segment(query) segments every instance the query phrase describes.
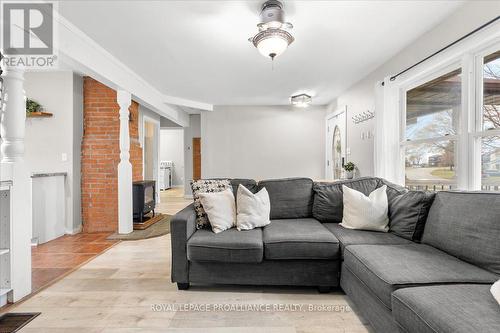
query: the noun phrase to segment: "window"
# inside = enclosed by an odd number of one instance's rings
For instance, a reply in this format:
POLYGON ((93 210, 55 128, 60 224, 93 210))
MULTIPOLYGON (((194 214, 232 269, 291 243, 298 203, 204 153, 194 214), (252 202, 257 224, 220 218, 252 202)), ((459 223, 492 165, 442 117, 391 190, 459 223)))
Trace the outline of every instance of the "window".
POLYGON ((462 91, 461 69, 456 69, 418 86, 406 92, 405 141, 403 145, 405 149, 405 178, 407 187, 419 189, 448 189, 455 188, 457 183, 456 174, 456 158, 457 132, 461 110, 462 98, 461 89, 462 91))
POLYGON ((482 68, 482 109, 479 111, 482 112, 480 147, 481 145, 481 187, 485 190, 499 190, 500 184, 500 83, 500 50, 484 57, 482 68))
POLYGON ((395 178, 403 182, 403 174, 406 187, 412 189, 446 190, 451 189, 500 191, 500 32, 494 39, 486 33, 482 37, 476 36, 476 40, 458 50, 437 57, 427 66, 414 74, 402 75, 399 83, 387 88, 389 111, 394 110, 398 105, 400 112, 400 149, 401 163, 395 169, 395 178), (487 41, 481 45, 481 39, 487 36, 487 41), (393 91, 399 90, 399 95, 393 91))

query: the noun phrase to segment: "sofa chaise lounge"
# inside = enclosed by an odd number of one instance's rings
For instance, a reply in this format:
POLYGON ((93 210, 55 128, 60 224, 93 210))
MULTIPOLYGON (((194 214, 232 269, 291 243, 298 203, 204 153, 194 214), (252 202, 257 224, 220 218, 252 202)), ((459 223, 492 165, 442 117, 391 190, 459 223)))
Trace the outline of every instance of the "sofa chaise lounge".
POLYGON ((179 289, 187 289, 190 283, 212 284, 290 285, 317 286, 322 293, 339 285, 366 317, 376 332, 500 332, 500 307, 488 290, 500 277, 500 194, 479 192, 441 192, 435 193, 410 191, 379 178, 370 177, 334 183, 314 183, 311 179, 301 178, 260 181, 237 179, 230 181, 235 189, 240 183, 255 193, 265 186, 269 194, 271 203, 271 224, 263 228, 239 232, 233 229, 217 234, 205 229, 195 230, 196 215, 192 204, 171 219, 172 262, 172 281, 178 284, 179 289), (387 185, 389 208, 390 229, 388 233, 345 229, 338 224, 342 219, 342 184, 367 194, 383 185, 387 185))

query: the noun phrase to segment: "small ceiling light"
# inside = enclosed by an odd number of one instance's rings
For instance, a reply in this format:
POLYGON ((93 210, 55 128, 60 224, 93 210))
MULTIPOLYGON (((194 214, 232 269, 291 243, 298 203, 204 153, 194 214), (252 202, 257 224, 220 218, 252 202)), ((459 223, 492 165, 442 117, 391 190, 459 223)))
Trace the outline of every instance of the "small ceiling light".
POLYGON ((268 0, 262 5, 261 18, 262 22, 257 25, 259 32, 253 37, 249 39, 262 55, 266 57, 270 57, 272 60, 283 53, 294 40, 294 38, 287 30, 294 28, 291 23, 284 22, 285 16, 282 2, 275 0, 268 0))
POLYGON ((291 103, 293 106, 300 107, 304 108, 309 106, 312 102, 312 98, 310 95, 304 94, 298 94, 300 95, 291 96, 290 101, 291 99, 291 103))

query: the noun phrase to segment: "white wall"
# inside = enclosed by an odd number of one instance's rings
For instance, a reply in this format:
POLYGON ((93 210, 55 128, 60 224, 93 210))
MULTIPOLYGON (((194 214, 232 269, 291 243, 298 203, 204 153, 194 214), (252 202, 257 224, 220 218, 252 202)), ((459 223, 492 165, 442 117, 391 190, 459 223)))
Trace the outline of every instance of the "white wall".
POLYGON ((25 74, 25 91, 27 97, 40 103, 46 112, 55 114, 50 118, 27 118, 26 123, 25 154, 26 164, 30 173, 67 172, 65 185, 66 199, 66 232, 71 233, 79 230, 81 226, 80 195, 80 150, 82 130, 83 87, 81 78, 68 71, 58 72, 29 72, 25 74), (63 161, 63 154, 67 156, 63 161))
MULTIPOLYGON (((189 117, 189 127, 184 127, 184 164, 185 168, 184 173, 185 177, 184 184, 184 193, 186 197, 192 197, 192 192, 190 184, 192 179, 193 171, 193 155, 192 146, 193 138, 201 137, 201 116, 198 114, 191 114, 189 117)), ((203 157, 203 150, 201 153, 203 157)))
POLYGON ((172 185, 178 187, 184 185, 184 137, 183 128, 167 128, 169 129, 162 128, 160 136, 160 161, 168 160, 169 161, 173 161, 174 165, 173 175, 172 180, 172 185))
POLYGON ((202 178, 220 177, 265 179, 270 178, 295 177, 309 177, 315 179, 324 179, 325 129, 325 107, 312 107, 305 109, 300 109, 289 106, 225 106, 215 108, 213 112, 205 112, 201 114, 202 158, 202 178))
POLYGON ((380 67, 368 75, 339 96, 329 107, 329 113, 340 106, 347 105, 348 113, 348 140, 351 152, 349 159, 358 165, 362 176, 373 175, 373 139, 362 140, 360 134, 374 131, 374 121, 372 120, 356 125, 351 120, 352 115, 368 110, 373 111, 375 102, 374 89, 375 82, 383 80, 385 76, 393 75, 445 46, 494 18, 498 15, 500 8, 498 1, 470 1, 459 9, 439 25, 425 34, 380 67))

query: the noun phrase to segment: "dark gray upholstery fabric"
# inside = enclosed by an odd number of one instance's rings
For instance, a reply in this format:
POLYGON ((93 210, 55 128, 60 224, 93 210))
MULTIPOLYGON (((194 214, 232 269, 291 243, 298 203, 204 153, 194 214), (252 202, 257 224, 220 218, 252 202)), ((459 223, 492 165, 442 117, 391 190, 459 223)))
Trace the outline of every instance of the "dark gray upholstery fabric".
POLYGON ((264 253, 266 259, 276 259, 280 260, 287 259, 334 259, 338 258, 339 252, 339 246, 338 241, 333 234, 328 231, 321 223, 312 218, 305 218, 303 219, 279 220, 272 220, 270 224, 263 228, 263 238, 265 250, 264 253))
POLYGON ((187 241, 196 230, 196 213, 194 209, 194 203, 193 203, 182 210, 172 217, 170 222, 171 238, 172 259, 171 264, 171 278, 172 282, 177 282, 184 283, 188 282, 188 263, 186 249, 187 241))
POLYGON ((190 262, 190 270, 189 275, 190 281, 194 283, 213 284, 279 285, 300 286, 338 286, 339 280, 339 262, 330 260, 265 260, 260 263, 247 263, 243 264, 233 263, 207 262, 190 262))
POLYGON ((409 191, 399 195, 393 196, 389 202, 389 221, 390 232, 407 239, 414 241, 420 241, 422 235, 429 211, 436 193, 423 191, 409 191))
POLYGON ((500 274, 500 193, 470 192, 439 192, 436 197, 431 207, 423 235, 422 242, 440 249, 463 260, 491 271, 500 274))
POLYGON ((392 294, 392 307, 395 320, 403 329, 409 332, 430 333, 440 332, 445 333, 468 333, 472 332, 491 333, 500 333, 500 307, 489 291, 490 285, 441 285, 435 286, 401 289, 392 294))
POLYGON ((339 241, 341 253, 343 255, 345 247, 349 245, 360 245, 367 244, 378 245, 393 245, 412 244, 412 242, 406 239, 402 238, 390 233, 370 231, 348 229, 341 226, 337 223, 325 223, 322 225, 332 232, 339 241))
POLYGON ((366 177, 353 180, 349 180, 336 182, 323 183, 319 182, 315 183, 313 188, 314 192, 313 217, 323 223, 328 222, 338 223, 342 222, 343 212, 343 196, 342 185, 349 187, 368 195, 378 187, 379 179, 377 178, 366 177))
POLYGON ((263 257, 263 252, 262 231, 260 227, 252 230, 240 231, 234 228, 216 234, 210 230, 202 229, 196 231, 189 240, 187 244, 187 256, 190 261, 214 261, 232 263, 257 263, 262 261, 263 257))
POLYGON ((498 279, 495 274, 467 263, 434 248, 423 244, 411 244, 409 245, 352 245, 345 248, 344 259, 344 265, 366 285, 387 307, 391 307, 391 293, 395 290, 404 287, 423 285, 453 283, 492 283, 498 279))
POLYGON ((264 247, 264 255, 266 259, 336 259, 339 255, 339 242, 335 236, 331 233, 320 223, 317 220, 310 218, 304 219, 278 220, 271 220, 271 224, 265 226, 263 231, 264 247))
POLYGON ((308 178, 290 178, 286 179, 263 180, 259 182, 257 191, 265 187, 270 197, 271 208, 270 219, 285 219, 306 218, 312 216, 313 192, 312 189, 313 185, 313 181, 308 178))
POLYGON ((233 188, 233 191, 236 198, 237 191, 240 184, 244 186, 253 193, 257 193, 257 183, 255 180, 251 179, 230 179, 231 184, 233 188))
POLYGON ((396 197, 409 191, 404 187, 393 183, 381 178, 379 178, 378 177, 379 181, 378 187, 385 185, 387 186, 387 190, 386 190, 389 203, 390 202, 396 197))
POLYGON ((392 316, 391 309, 386 306, 365 285, 355 275, 351 273, 344 263, 342 269, 340 285, 343 290, 355 304, 356 307, 361 311, 361 315, 369 321, 375 332, 392 333, 400 332, 392 316))
POLYGON ((406 190, 402 187, 391 183, 379 178, 371 177, 358 178, 358 179, 335 182, 318 182, 314 183, 313 190, 314 190, 313 217, 323 223, 339 223, 342 221, 343 213, 343 197, 342 184, 360 192, 368 196, 374 190, 384 185, 387 185, 387 195, 389 200, 396 196, 406 192, 406 190))

